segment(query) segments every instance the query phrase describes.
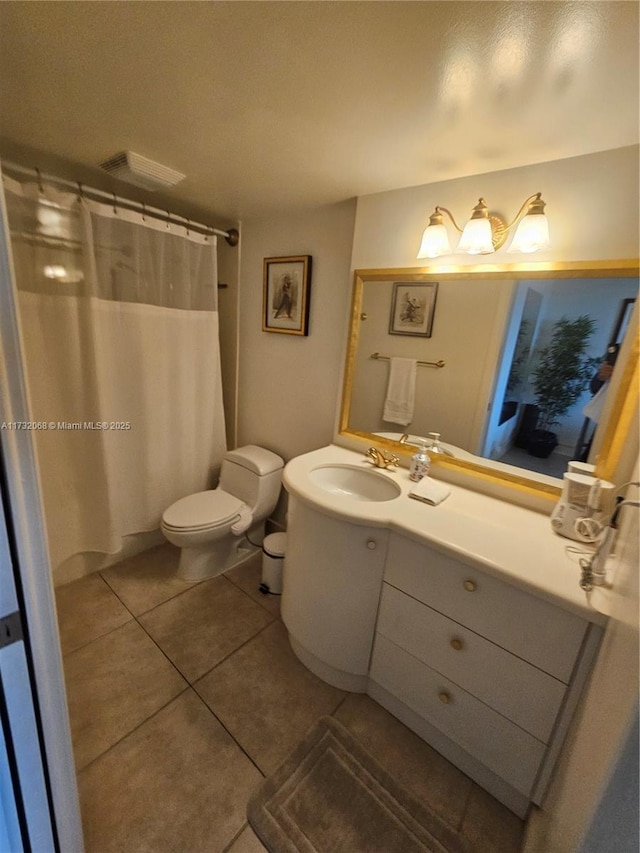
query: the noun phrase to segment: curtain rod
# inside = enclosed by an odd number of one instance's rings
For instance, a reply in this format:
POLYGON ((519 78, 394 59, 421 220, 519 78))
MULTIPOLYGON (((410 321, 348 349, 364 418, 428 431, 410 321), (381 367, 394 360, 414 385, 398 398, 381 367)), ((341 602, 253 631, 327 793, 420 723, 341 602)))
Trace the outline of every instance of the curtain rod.
POLYGON ((200 223, 194 222, 176 214, 172 214, 167 210, 150 207, 143 203, 119 197, 114 193, 109 193, 86 186, 80 182, 74 182, 41 172, 37 167, 27 167, 2 159, 2 168, 11 171, 30 176, 36 180, 40 187, 43 180, 54 185, 74 190, 77 194, 96 200, 106 200, 114 205, 139 212, 165 222, 183 226, 202 234, 213 234, 224 237, 227 243, 233 247, 237 246, 239 241, 239 231, 234 228, 224 231, 200 223))

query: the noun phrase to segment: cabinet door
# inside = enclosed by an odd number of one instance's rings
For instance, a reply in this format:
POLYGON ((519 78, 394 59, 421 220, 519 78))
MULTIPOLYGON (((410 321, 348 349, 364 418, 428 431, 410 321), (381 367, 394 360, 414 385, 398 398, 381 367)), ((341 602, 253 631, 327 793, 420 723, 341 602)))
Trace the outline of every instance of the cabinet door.
POLYGON ((510 651, 567 684, 569 680, 588 625, 585 620, 514 586, 500 581, 484 572, 403 537, 392 535, 390 539, 385 581, 510 651))
POLYGON ((356 525, 327 517, 290 496, 287 544, 283 575, 282 618, 290 634, 304 649, 329 666, 350 674, 366 675, 368 671, 388 538, 387 530, 356 525))

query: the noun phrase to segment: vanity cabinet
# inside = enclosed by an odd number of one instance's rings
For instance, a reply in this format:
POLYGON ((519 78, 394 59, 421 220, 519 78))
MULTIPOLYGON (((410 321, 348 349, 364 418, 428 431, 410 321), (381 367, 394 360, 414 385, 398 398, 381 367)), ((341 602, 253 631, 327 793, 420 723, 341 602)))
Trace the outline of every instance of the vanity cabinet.
POLYGON ((417 542, 392 533, 388 548, 370 674, 368 693, 519 814, 524 814, 530 801, 539 802, 593 654, 596 629, 580 617, 417 542))
POLYGON ((599 645, 607 618, 580 591, 578 564, 566 554, 566 543, 554 535, 545 516, 505 504, 451 485, 451 497, 434 509, 407 497, 412 483, 404 472, 371 474, 395 482, 397 497, 344 490, 342 481, 327 481, 327 470, 363 471, 363 460, 344 448, 329 446, 289 462, 283 478, 289 494, 288 532, 283 581, 282 614, 294 652, 310 670, 333 686, 370 695, 453 764, 518 815, 525 816, 532 803, 541 803, 599 645))

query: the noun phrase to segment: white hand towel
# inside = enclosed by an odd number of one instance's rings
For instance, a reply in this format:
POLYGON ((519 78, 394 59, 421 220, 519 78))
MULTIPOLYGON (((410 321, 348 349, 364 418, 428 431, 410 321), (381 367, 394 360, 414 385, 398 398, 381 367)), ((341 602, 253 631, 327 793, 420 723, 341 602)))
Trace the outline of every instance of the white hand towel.
POLYGON ((450 488, 443 483, 425 476, 409 490, 409 497, 411 497, 429 504, 435 506, 445 500, 451 493, 450 488))
POLYGON ((411 423, 413 418, 415 395, 415 386, 417 361, 413 359, 391 357, 390 362, 389 380, 383 414, 383 420, 405 426, 411 423))

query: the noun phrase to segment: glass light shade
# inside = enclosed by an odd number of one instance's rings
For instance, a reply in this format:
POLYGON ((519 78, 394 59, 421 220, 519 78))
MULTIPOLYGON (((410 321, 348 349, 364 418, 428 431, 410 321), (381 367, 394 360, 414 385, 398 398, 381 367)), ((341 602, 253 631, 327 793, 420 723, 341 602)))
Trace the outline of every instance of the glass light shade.
POLYGON ((510 253, 531 253, 545 249, 550 246, 548 219, 545 214, 526 214, 518 225, 511 243, 507 251, 510 253))
POLYGON ((470 219, 465 226, 457 247, 457 252, 463 252, 471 254, 483 254, 495 252, 492 240, 491 222, 486 218, 470 219))
POLYGON ((451 249, 447 230, 443 224, 429 225, 425 230, 422 239, 417 258, 434 258, 442 255, 451 254, 451 249))

